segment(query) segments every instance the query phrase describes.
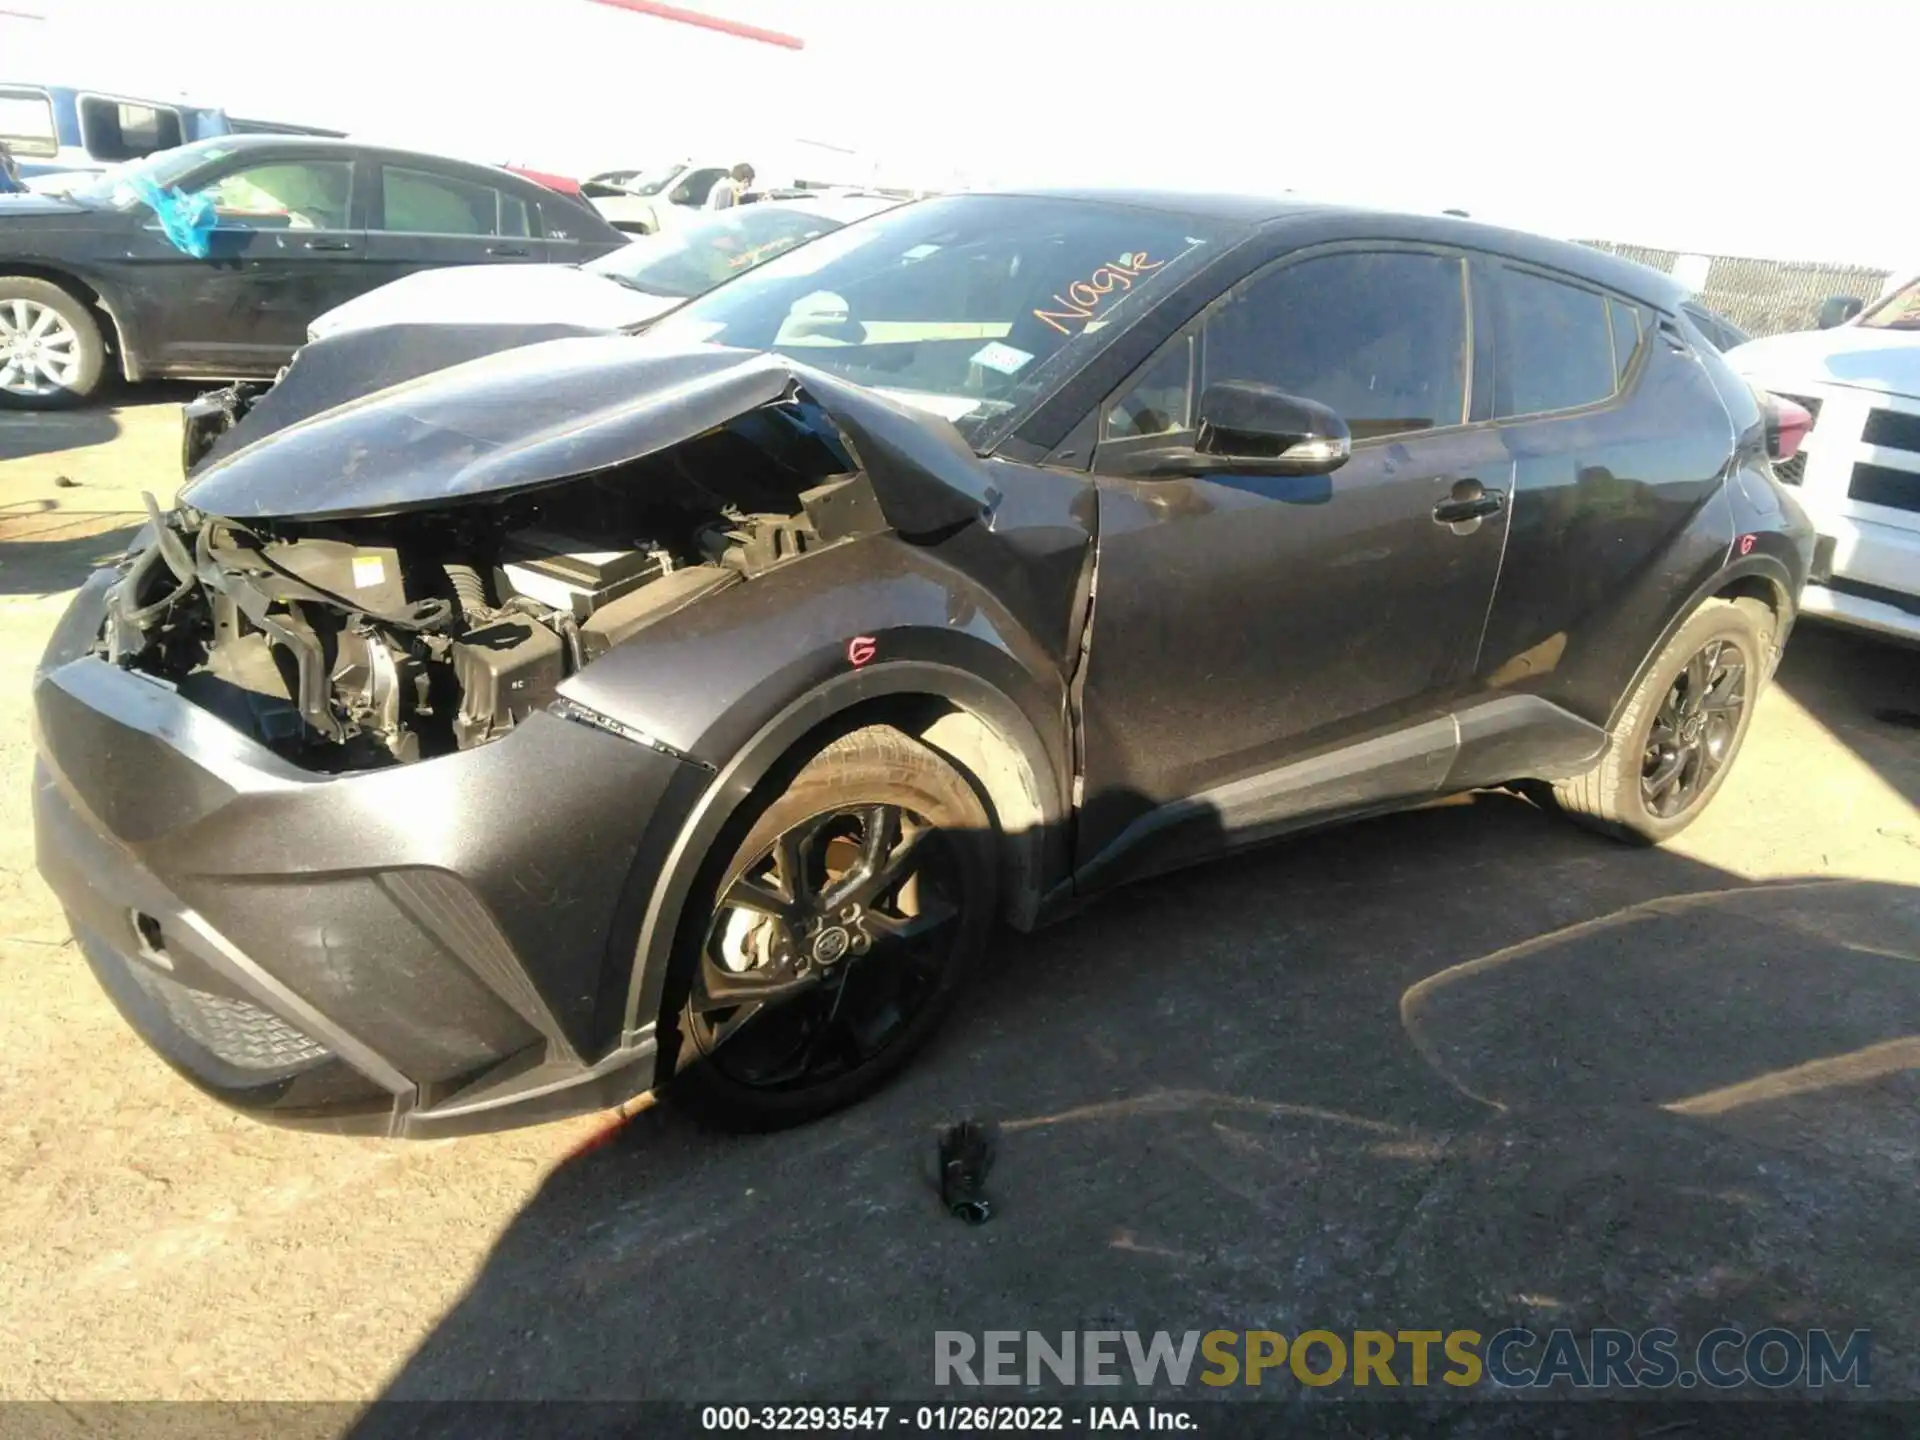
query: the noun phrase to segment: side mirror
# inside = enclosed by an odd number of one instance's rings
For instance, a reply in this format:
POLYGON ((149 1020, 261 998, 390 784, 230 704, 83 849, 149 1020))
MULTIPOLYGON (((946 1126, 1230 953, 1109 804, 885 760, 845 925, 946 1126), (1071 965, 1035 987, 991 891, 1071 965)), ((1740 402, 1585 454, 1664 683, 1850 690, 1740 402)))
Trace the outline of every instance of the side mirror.
POLYGON ((1255 473, 1293 475, 1328 473, 1341 467, 1350 456, 1351 440, 1348 427, 1338 414, 1324 404, 1252 382, 1228 381, 1209 386, 1201 397, 1195 450, 1199 456, 1216 463, 1208 468, 1223 470, 1236 468, 1255 473))
POLYGON ((673 189, 668 196, 669 203, 680 205, 688 204, 691 196, 690 188, 684 184, 673 189))
POLYGON ((1833 328, 1855 318, 1864 308, 1864 301, 1857 297, 1835 296, 1823 300, 1818 313, 1817 328, 1822 329, 1833 328))
POLYGON ((1201 396, 1195 440, 1191 444, 1173 443, 1135 450, 1117 456, 1117 473, 1143 478, 1189 478, 1217 474, 1284 476, 1325 475, 1341 467, 1350 456, 1351 440, 1347 424, 1328 406, 1256 383, 1233 381, 1211 385, 1201 396))

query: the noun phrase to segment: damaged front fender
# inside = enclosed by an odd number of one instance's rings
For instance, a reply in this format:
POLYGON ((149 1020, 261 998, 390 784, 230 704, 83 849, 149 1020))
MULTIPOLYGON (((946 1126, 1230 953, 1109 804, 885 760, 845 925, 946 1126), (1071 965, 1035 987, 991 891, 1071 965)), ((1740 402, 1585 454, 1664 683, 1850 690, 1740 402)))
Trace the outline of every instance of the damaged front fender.
POLYGON ((629 335, 555 339, 439 369, 250 438, 268 405, 297 409, 302 386, 324 383, 329 367, 315 366, 303 381, 299 363, 227 438, 235 448, 207 464, 181 492, 180 501, 204 513, 245 520, 332 520, 394 514, 503 497, 613 469, 764 412, 810 431, 868 475, 888 526, 907 536, 934 534, 973 521, 990 521, 1000 497, 951 423, 772 355, 713 346, 668 347, 629 335))

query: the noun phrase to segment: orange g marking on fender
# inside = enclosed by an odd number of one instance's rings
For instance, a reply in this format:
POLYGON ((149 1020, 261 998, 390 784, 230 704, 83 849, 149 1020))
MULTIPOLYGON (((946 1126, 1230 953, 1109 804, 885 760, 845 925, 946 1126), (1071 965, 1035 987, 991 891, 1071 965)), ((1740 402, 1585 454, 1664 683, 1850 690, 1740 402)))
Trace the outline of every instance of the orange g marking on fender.
POLYGON ((1738 549, 1740 554, 1744 556, 1750 553, 1753 548, 1756 538, 1752 533, 1740 537, 1738 549))
POLYGON ((858 636, 850 640, 847 649, 847 657, 849 664, 856 668, 862 667, 875 656, 877 645, 873 636, 858 636))

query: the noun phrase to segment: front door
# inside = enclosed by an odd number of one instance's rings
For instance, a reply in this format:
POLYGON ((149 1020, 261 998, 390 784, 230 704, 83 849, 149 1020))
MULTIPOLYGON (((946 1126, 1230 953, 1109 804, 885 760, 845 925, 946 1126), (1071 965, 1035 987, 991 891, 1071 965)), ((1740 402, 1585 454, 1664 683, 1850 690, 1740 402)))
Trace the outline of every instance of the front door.
POLYGON ((154 366, 178 373, 238 376, 272 374, 305 339, 306 327, 317 315, 361 291, 365 240, 353 204, 354 161, 346 156, 304 155, 297 158, 261 159, 242 164, 199 187, 213 203, 217 220, 207 259, 192 259, 174 249, 151 217, 133 244, 154 263, 140 269, 150 280, 143 288, 154 366))
POLYGON ((1357 811, 1438 788, 1455 749, 1449 707, 1470 682, 1500 563, 1506 511, 1450 522, 1448 502, 1509 493, 1512 466, 1496 430, 1475 422, 1472 305, 1465 259, 1442 250, 1373 248, 1320 251, 1283 261, 1237 286, 1127 383, 1105 409, 1094 465, 1101 493, 1097 594, 1082 698, 1085 796, 1077 846, 1088 883, 1173 864, 1325 815, 1357 811), (1128 452, 1192 434, 1196 397, 1222 380, 1254 381, 1328 404, 1344 417, 1354 437, 1352 458, 1330 476, 1125 479, 1128 452))

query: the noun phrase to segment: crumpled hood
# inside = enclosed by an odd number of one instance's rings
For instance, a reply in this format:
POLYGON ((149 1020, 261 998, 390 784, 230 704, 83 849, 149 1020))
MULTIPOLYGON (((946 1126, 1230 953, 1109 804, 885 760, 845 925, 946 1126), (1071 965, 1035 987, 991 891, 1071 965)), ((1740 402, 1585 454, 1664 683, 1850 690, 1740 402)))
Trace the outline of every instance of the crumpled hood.
MULTIPOLYGON (((390 514, 493 499, 605 470, 660 452, 768 405, 812 402, 871 480, 889 524, 904 534, 930 533, 990 515, 999 498, 978 459, 947 420, 768 353, 616 335, 554 339, 474 359, 353 399, 249 441, 251 416, 230 434, 240 446, 208 464, 179 492, 179 501, 202 512, 240 520, 319 520, 390 514)), ((300 374, 297 364, 269 397, 281 396, 300 374)))
POLYGON ((641 293, 594 272, 569 265, 474 265, 423 271, 402 278, 329 310, 314 321, 309 332, 316 338, 352 330, 397 324, 550 324, 617 329, 650 321, 683 302, 677 299, 641 293))
POLYGON ((1727 352, 1726 360, 1740 374, 1772 390, 1790 390, 1794 384, 1836 384, 1920 398, 1920 332, 1845 325, 1825 330, 1789 333, 1755 340, 1727 352))

